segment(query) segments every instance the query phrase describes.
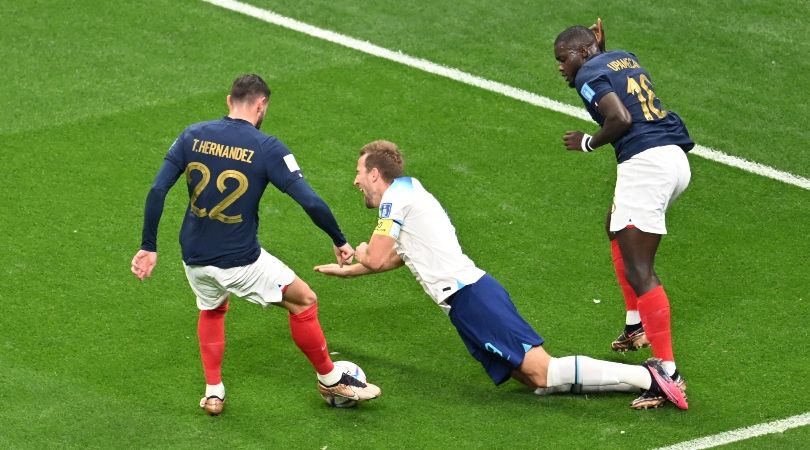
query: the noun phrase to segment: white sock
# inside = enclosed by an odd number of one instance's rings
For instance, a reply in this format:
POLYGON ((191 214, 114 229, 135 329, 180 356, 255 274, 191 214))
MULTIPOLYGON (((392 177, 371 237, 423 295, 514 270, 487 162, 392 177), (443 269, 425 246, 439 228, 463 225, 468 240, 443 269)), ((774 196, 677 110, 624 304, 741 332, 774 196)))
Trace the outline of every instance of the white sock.
POLYGON ((639 392, 640 388, 639 387, 624 383, 620 383, 615 385, 593 386, 584 386, 580 384, 563 384, 555 387, 537 388, 534 393, 541 396, 560 393, 565 394, 569 393, 574 394, 585 394, 607 392, 639 392))
POLYGON ((553 387, 565 384, 581 384, 585 388, 591 386, 614 386, 622 384, 628 384, 640 389, 648 389, 651 384, 651 377, 648 370, 644 367, 603 361, 584 356, 569 356, 560 358, 550 358, 547 376, 547 387, 553 387))
POLYGON ((662 364, 666 371, 669 376, 672 376, 676 370, 676 366, 674 362, 675 361, 662 361, 662 364))
POLYGON ((639 310, 629 310, 627 311, 626 312, 626 325, 635 325, 640 323, 641 322, 640 315, 638 311, 639 310))
POLYGON ((332 371, 327 374, 322 375, 320 374, 317 375, 318 379, 323 385, 327 386, 331 386, 339 382, 343 372, 336 365, 332 370, 332 371))
POLYGON ((207 398, 213 396, 219 397, 219 398, 224 400, 225 396, 225 390, 224 386, 222 382, 218 383, 220 384, 214 385, 206 385, 205 396, 207 398))

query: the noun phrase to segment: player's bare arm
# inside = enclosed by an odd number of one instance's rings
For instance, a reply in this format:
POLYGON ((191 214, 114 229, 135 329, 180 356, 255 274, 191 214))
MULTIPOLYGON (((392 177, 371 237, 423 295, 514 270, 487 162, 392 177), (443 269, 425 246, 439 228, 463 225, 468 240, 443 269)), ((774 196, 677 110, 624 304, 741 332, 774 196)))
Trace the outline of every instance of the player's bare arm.
POLYGON ((605 118, 604 124, 592 137, 580 131, 567 131, 563 137, 564 144, 567 149, 575 151, 590 151, 606 144, 611 143, 622 136, 632 125, 632 117, 630 113, 622 103, 617 94, 613 92, 609 92, 600 99, 597 107, 601 115, 605 118))
MULTIPOLYGON (((391 270, 402 266, 404 263, 396 252, 392 246, 390 253, 380 270, 375 271, 358 262, 354 264, 342 266, 334 263, 330 264, 320 265, 314 267, 315 271, 326 275, 346 278, 356 276, 366 275, 391 270)), ((357 249, 358 253, 362 252, 365 256, 368 246, 366 243, 360 243, 357 249)))
POLYGON ((611 143, 620 138, 632 125, 632 116, 615 92, 609 92, 602 97, 597 105, 599 112, 605 119, 604 124, 597 133, 595 133, 591 140, 591 146, 594 148, 611 143))
POLYGON ((314 270, 325 275, 347 278, 357 276, 366 275, 374 273, 369 269, 359 263, 348 265, 341 265, 334 263, 328 264, 318 265, 314 267, 314 270))
POLYGON ((396 241, 394 237, 383 234, 373 233, 368 243, 362 243, 358 245, 356 255, 357 261, 374 272, 380 272, 398 267, 402 265, 402 261, 396 253, 395 248, 396 241), (397 257, 393 259, 392 255, 397 257))

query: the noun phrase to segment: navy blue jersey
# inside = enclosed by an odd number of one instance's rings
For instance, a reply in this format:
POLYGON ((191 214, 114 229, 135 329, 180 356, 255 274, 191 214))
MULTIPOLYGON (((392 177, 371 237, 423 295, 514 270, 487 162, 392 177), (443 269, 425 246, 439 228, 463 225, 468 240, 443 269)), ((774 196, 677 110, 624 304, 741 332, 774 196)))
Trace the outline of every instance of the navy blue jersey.
POLYGON ((575 86, 591 116, 600 126, 604 125, 604 120, 597 108, 598 101, 607 93, 614 92, 632 116, 632 125, 622 136, 612 143, 619 163, 649 148, 666 145, 678 145, 685 151, 692 149, 694 145, 683 122, 678 115, 671 111, 666 111, 655 94, 651 77, 639 63, 634 54, 624 51, 609 51, 595 56, 584 63, 576 75, 575 86))
POLYGON ((331 236, 335 245, 343 245, 346 241, 328 207, 306 183, 294 157, 286 146, 275 137, 264 134, 247 121, 226 117, 222 119, 194 124, 185 129, 171 146, 147 198, 142 246, 145 250, 156 251, 157 228, 166 194, 184 172, 188 188, 189 200, 180 233, 183 261, 188 265, 210 265, 225 268, 250 264, 260 256, 260 246, 257 235, 259 223, 259 203, 267 185, 271 183, 279 190, 287 193, 302 205, 314 222, 331 236))

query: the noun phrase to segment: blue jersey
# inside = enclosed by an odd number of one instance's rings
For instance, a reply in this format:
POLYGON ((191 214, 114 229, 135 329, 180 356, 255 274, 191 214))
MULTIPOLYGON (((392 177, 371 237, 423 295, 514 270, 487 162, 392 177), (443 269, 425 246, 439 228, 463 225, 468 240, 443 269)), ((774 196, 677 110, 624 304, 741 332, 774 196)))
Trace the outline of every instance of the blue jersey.
POLYGON ((685 151, 692 149, 694 145, 682 120, 674 112, 665 110, 654 91, 651 77, 639 63, 634 54, 624 51, 609 51, 595 56, 584 63, 575 77, 575 86, 591 116, 600 126, 604 125, 604 120, 597 108, 598 101, 607 93, 614 92, 632 116, 632 125, 624 134, 612 143, 615 149, 618 163, 625 161, 634 155, 653 147, 668 145, 678 145, 685 151))
POLYGON ((257 235, 259 223, 259 202, 269 182, 279 190, 287 193, 302 205, 314 222, 331 236, 335 245, 343 245, 346 241, 328 207, 306 183, 294 157, 286 146, 275 137, 264 134, 247 121, 226 117, 222 119, 194 124, 183 131, 170 148, 147 198, 142 245, 145 250, 156 251, 157 228, 166 194, 184 172, 188 188, 189 200, 180 233, 183 261, 188 265, 211 265, 224 268, 246 265, 258 259, 261 249, 257 235))

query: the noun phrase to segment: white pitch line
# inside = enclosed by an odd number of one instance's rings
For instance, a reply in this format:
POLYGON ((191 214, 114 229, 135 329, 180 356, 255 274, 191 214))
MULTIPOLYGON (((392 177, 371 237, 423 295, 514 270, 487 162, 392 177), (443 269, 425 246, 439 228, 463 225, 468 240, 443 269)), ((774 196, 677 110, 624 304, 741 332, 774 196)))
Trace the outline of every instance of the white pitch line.
MULTIPOLYGON (((576 107, 511 86, 479 77, 463 71, 397 52, 335 32, 313 26, 276 13, 234 0, 202 0, 208 3, 320 39, 421 70, 506 96, 527 103, 587 121, 593 121, 585 109, 576 107)), ((697 144, 691 153, 710 160, 805 189, 810 191, 810 179, 738 157, 697 144)))
POLYGON ((737 429, 689 441, 682 442, 674 445, 660 448, 656 450, 695 450, 711 448, 764 435, 783 432, 789 429, 810 425, 810 413, 805 413, 784 419, 737 429))

